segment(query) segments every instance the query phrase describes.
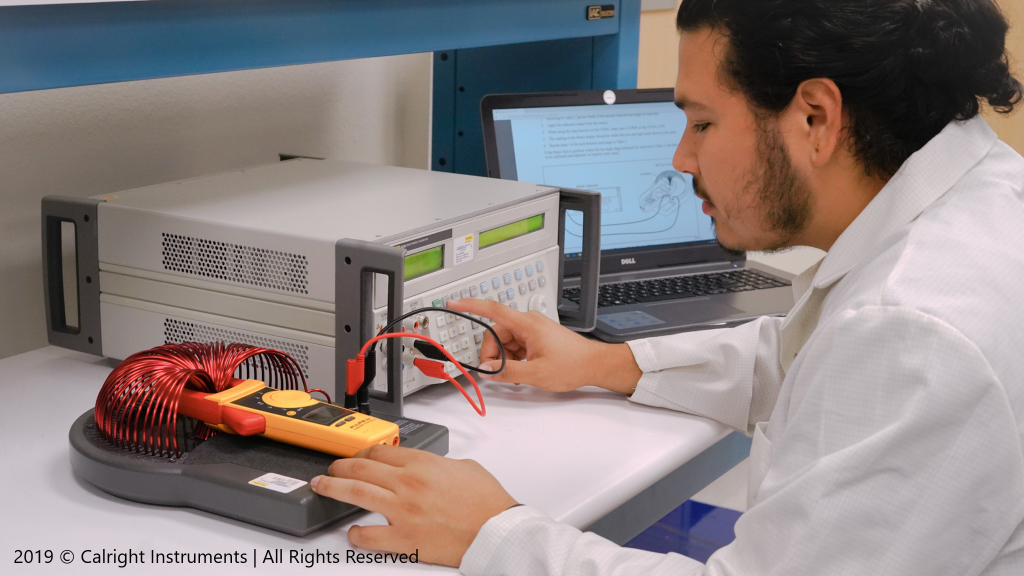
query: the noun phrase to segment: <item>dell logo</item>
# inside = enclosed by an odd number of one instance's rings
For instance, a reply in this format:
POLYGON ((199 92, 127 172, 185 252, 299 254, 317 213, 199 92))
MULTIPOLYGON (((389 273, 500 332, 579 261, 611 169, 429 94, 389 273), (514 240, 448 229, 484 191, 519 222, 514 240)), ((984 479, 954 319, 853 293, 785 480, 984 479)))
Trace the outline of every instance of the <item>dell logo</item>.
POLYGON ((637 263, 636 262, 635 258, 624 258, 622 259, 621 260, 621 265, 634 265, 637 263))

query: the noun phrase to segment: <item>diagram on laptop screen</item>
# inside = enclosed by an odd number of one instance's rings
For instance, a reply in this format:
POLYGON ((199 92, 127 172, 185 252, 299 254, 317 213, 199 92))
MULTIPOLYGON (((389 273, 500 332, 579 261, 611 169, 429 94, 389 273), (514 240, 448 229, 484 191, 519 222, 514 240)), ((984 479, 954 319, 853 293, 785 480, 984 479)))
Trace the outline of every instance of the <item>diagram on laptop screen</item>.
MULTIPOLYGON (((672 156, 685 128, 686 115, 670 102, 649 103, 500 110, 494 110, 499 156, 504 156, 501 176, 506 177, 514 162, 514 179, 557 186, 601 191, 602 197, 602 249, 630 248, 714 239, 711 220, 700 211, 700 202, 693 193, 692 178, 675 171, 671 164, 672 156), (501 142, 504 132, 512 142, 501 142)), ((565 253, 572 254, 582 251, 582 215, 570 212, 566 224, 565 253)))

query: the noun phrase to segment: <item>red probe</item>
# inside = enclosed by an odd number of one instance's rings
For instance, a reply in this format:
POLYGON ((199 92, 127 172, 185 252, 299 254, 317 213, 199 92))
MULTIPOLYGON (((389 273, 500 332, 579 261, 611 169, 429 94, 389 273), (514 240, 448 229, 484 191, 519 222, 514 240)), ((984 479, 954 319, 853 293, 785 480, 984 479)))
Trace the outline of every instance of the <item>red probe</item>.
POLYGON ((365 366, 365 354, 369 347, 378 341, 393 338, 410 338, 424 340, 435 347, 448 358, 471 383, 476 393, 479 403, 479 407, 473 401, 464 388, 444 370, 444 366, 442 362, 425 358, 416 358, 413 364, 429 377, 443 379, 452 383, 463 395, 480 416, 486 416, 486 408, 477 382, 465 369, 461 363, 442 345, 430 338, 423 335, 404 331, 379 335, 372 338, 363 345, 355 359, 348 359, 346 369, 346 388, 347 394, 352 395, 356 394, 364 382, 365 366))

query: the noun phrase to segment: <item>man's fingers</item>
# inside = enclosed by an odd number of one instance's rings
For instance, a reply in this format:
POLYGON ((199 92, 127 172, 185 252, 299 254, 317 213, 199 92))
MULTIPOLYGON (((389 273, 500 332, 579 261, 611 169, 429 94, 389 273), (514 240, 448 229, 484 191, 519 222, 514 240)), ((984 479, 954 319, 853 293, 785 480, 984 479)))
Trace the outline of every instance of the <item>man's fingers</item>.
POLYGON ((405 549, 406 542, 399 541, 398 533, 393 526, 353 526, 349 529, 347 537, 352 545, 359 548, 389 552, 404 553, 411 552, 405 549))
MULTIPOLYGON (((525 362, 509 358, 504 369, 501 373, 494 375, 484 375, 488 379, 496 382, 513 383, 521 383, 534 385, 538 380, 539 376, 543 371, 543 367, 537 364, 542 360, 525 362)), ((489 361, 490 370, 496 370, 500 365, 500 361, 489 361)))
MULTIPOLYGON (((481 345, 480 360, 483 362, 500 359, 500 348, 504 348, 507 354, 514 353, 522 348, 520 344, 513 339, 511 335, 506 329, 502 329, 502 331, 498 331, 499 337, 503 339, 501 345, 497 344, 494 339, 489 333, 485 332, 484 339, 481 345), (504 340, 503 332, 508 335, 508 340, 504 340)), ((496 329, 500 326, 494 325, 496 329)))
POLYGON ((396 495, 392 492, 381 487, 365 482, 344 478, 334 478, 330 476, 319 476, 310 481, 315 493, 371 511, 381 513, 386 517, 390 514, 396 495))
POLYGON ((476 299, 461 299, 449 301, 448 307, 453 310, 485 317, 499 324, 509 328, 514 332, 520 332, 529 327, 533 319, 525 313, 515 311, 508 307, 493 300, 489 301, 476 299))
POLYGON ((393 491, 398 483, 397 476, 402 473, 401 469, 370 458, 347 458, 337 460, 328 468, 328 475, 337 478, 346 478, 366 482, 393 491))
POLYGON ((433 455, 422 450, 407 448, 401 446, 379 445, 374 445, 362 450, 352 457, 372 460, 377 462, 396 467, 401 467, 406 465, 411 462, 419 460, 433 455))

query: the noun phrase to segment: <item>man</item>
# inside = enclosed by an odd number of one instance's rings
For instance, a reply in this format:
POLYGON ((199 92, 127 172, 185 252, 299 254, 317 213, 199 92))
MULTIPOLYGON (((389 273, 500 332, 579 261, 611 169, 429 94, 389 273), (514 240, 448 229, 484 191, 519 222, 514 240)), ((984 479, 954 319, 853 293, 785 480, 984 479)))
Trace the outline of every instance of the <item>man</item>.
MULTIPOLYGON (((591 384, 628 394, 633 401, 707 416, 753 435, 749 508, 736 525, 737 538, 703 565, 684 557, 619 548, 595 535, 581 533, 515 501, 478 464, 382 446, 331 466, 330 476, 316 478, 316 492, 384 513, 391 526, 352 528, 348 537, 355 546, 396 551, 419 549, 421 559, 459 567, 465 574, 820 574, 1024 574, 1024 159, 1000 142, 978 114, 980 100, 1006 113, 1021 101, 1022 86, 1010 75, 1004 50, 1006 22, 990 0, 684 0, 678 15, 680 66, 675 95, 689 122, 674 159, 676 169, 691 174, 723 246, 750 251, 808 244, 827 251, 826 258, 793 282, 798 304, 786 319, 763 318, 731 330, 686 334, 613 345, 587 341, 534 314, 520 314, 493 302, 461 300, 450 307, 495 319, 502 346, 516 359, 497 380, 562 391, 591 384)), ((499 343, 486 341, 484 354, 495 359, 499 343)))

